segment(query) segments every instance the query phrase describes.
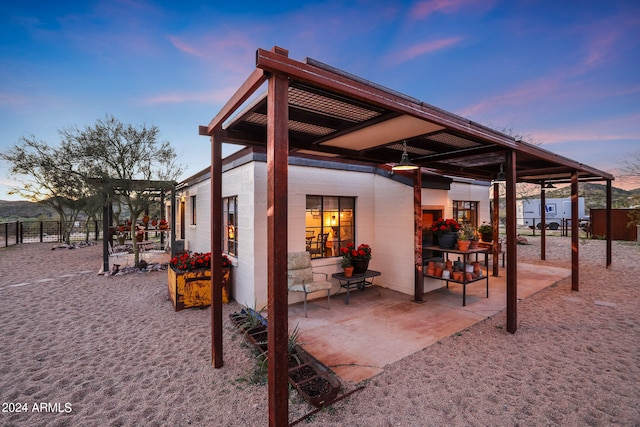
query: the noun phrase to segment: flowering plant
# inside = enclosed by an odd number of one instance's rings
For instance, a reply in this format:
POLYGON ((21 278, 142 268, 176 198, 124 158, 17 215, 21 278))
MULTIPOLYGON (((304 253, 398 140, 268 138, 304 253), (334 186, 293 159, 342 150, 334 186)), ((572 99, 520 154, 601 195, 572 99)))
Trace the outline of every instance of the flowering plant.
POLYGON ((468 223, 464 223, 458 232, 458 238, 461 240, 477 240, 475 228, 470 224, 468 223))
MULTIPOLYGON (((211 269, 211 252, 203 253, 188 253, 188 252, 170 259, 170 265, 174 270, 189 271, 200 269, 211 269)), ((222 267, 227 268, 232 265, 230 259, 224 253, 222 256, 222 267)))
POLYGON ((483 222, 478 228, 478 232, 482 234, 492 233, 493 232, 493 228, 492 227, 489 223, 485 222, 483 222))
POLYGON ((448 219, 440 218, 432 224, 431 229, 435 235, 440 236, 447 232, 458 232, 460 229, 460 225, 457 221, 453 219, 448 219))
POLYGON ((348 243, 346 247, 341 247, 340 252, 343 257, 342 265, 345 266, 345 262, 348 262, 347 266, 352 265, 353 261, 362 260, 367 261, 371 259, 372 249, 368 244, 360 244, 356 249, 354 243, 348 243))

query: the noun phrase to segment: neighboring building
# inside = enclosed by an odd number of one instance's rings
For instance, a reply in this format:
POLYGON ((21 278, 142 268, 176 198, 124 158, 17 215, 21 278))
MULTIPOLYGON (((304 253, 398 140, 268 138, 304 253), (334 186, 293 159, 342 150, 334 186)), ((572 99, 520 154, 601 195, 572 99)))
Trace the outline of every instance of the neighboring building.
MULTIPOLYGON (((412 179, 379 167, 323 159, 319 157, 299 157, 289 156, 289 188, 288 247, 291 252, 308 251, 312 254, 314 270, 331 274, 341 270, 339 248, 350 242, 357 244, 366 243, 372 246, 373 254, 369 268, 383 272, 375 284, 410 295, 414 294, 414 200, 412 179)), ((267 169, 265 153, 247 147, 225 159, 222 178, 223 216, 223 248, 233 261, 233 297, 238 303, 259 307, 267 305, 267 169)), ((467 220, 476 226, 485 221, 490 223, 489 183, 424 174, 422 196, 426 246, 430 243, 429 225, 440 216, 467 220)), ((208 168, 180 183, 177 190, 176 239, 183 240, 185 249, 199 252, 210 251, 210 175, 208 168)), ((425 291, 442 287, 440 280, 425 279, 425 291)), ((292 292, 289 296, 290 303, 300 302, 303 296, 292 292)), ((340 289, 336 281, 334 291, 340 289)))

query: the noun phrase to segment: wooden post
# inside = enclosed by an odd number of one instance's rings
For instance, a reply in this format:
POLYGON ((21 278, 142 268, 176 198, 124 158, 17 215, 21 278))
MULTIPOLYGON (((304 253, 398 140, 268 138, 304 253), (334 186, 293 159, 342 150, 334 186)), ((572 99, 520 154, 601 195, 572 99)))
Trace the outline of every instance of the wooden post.
POLYGON ((414 227, 415 267, 414 290, 414 302, 420 303, 424 302, 423 298, 424 290, 423 263, 422 257, 423 241, 422 207, 422 200, 421 196, 422 188, 422 176, 421 169, 419 168, 415 170, 414 185, 414 227))
POLYGON ((112 241, 109 233, 109 229, 111 224, 110 219, 110 213, 111 203, 110 196, 108 193, 106 196, 106 200, 103 200, 103 241, 103 273, 108 273, 110 269, 109 262, 109 245, 112 241))
POLYGON ((212 294, 211 325, 212 363, 215 368, 220 368, 224 365, 223 358, 222 284, 222 170, 222 130, 220 126, 213 129, 211 139, 211 209, 211 290, 212 294))
MULTIPOLYGON (((268 392, 269 426, 288 426, 288 298, 287 278, 288 228, 288 154, 289 150, 288 127, 288 77, 274 73, 268 80, 267 113, 267 194, 268 198, 267 213, 268 314, 268 392)), ((274 48, 276 52, 285 55, 289 52, 278 48, 274 48)))
POLYGON ((571 176, 571 236, 572 258, 572 291, 579 291, 579 234, 578 203, 578 171, 573 169, 571 176))
MULTIPOLYGON (((546 260, 546 192, 543 184, 541 190, 540 206, 541 220, 541 247, 540 251, 541 260, 546 260)), ((534 231, 535 229, 535 222, 534 220, 534 231)))
POLYGON ((507 261, 506 283, 507 291, 506 299, 507 311, 507 331, 511 333, 515 333, 517 329, 517 245, 516 214, 516 151, 507 152, 506 159, 506 219, 507 261))
MULTIPOLYGON (((493 226, 493 254, 492 258, 493 262, 493 276, 498 278, 499 274, 499 261, 498 263, 500 249, 499 234, 499 227, 500 223, 499 216, 500 211, 499 207, 500 203, 500 197, 499 182, 494 182, 493 187, 493 216, 492 220, 493 226)), ((503 250, 507 250, 504 247, 503 250)))
POLYGON ((612 246, 611 233, 612 215, 611 211, 612 207, 612 185, 611 180, 607 180, 606 183, 606 269, 610 268, 612 263, 612 246))

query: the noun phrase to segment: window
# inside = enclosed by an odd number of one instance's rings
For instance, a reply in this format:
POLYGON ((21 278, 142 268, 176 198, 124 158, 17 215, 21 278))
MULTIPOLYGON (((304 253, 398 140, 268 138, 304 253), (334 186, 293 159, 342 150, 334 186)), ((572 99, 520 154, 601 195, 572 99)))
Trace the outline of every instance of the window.
POLYGON ((237 256, 238 246, 238 234, 237 223, 238 219, 237 212, 237 196, 223 198, 223 251, 233 256, 237 256))
POLYGON ((336 256, 340 255, 339 248, 351 242, 355 243, 354 234, 355 228, 354 224, 355 216, 355 197, 307 196, 306 201, 306 247, 312 258, 320 258, 336 256))
POLYGON ((191 196, 191 223, 192 225, 196 225, 196 196, 191 196))
POLYGON ((470 223, 473 227, 477 227, 477 208, 478 202, 474 201, 453 201, 453 217, 460 223, 470 223))

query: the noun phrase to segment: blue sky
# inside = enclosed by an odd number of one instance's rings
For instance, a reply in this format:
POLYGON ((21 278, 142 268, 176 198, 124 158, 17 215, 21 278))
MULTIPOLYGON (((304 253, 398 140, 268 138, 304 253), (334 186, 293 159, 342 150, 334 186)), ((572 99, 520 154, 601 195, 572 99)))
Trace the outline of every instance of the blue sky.
MULTIPOLYGON (((198 125, 206 125, 254 68, 256 48, 284 47, 295 60, 311 57, 496 129, 507 129, 554 152, 615 174, 618 164, 629 154, 640 150, 640 1, 595 1, 472 0, 396 1, 227 2, 126 0, 105 1, 26 1, 0 3, 0 150, 18 144, 21 137, 30 135, 54 145, 59 142, 58 130, 72 126, 84 127, 109 114, 126 123, 158 125, 162 140, 170 141, 187 167, 183 178, 208 167, 210 155, 209 139, 198 135, 198 125)), ((8 174, 9 164, 0 161, 0 199, 8 200, 7 189, 20 184, 8 174)), ((617 179, 613 186, 625 186, 617 179)))

